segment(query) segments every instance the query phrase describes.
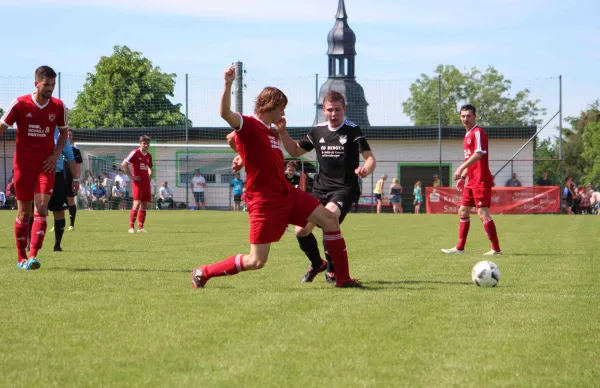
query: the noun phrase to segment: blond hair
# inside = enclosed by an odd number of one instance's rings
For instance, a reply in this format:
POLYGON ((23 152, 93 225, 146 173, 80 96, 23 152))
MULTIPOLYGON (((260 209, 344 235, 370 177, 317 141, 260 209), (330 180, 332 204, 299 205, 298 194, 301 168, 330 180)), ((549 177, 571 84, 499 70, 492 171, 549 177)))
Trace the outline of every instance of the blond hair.
POLYGON ((288 100, 286 96, 282 91, 277 88, 273 87, 265 87, 256 99, 254 112, 258 115, 272 111, 280 107, 284 108, 288 105, 288 100))

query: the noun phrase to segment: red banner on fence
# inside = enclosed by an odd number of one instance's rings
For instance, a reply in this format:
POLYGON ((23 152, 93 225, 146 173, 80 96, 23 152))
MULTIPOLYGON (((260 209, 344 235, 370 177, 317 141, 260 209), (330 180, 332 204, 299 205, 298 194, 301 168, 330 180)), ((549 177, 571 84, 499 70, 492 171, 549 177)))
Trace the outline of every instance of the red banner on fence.
MULTIPOLYGON (((558 213, 560 209, 560 187, 556 186, 540 187, 501 187, 492 189, 492 204, 489 211, 494 214, 522 214, 545 213, 558 213)), ((445 187, 426 187, 426 205, 427 213, 432 214, 457 214, 462 200, 462 193, 455 188, 445 187)), ((473 208, 473 212, 476 212, 476 208, 473 208)))

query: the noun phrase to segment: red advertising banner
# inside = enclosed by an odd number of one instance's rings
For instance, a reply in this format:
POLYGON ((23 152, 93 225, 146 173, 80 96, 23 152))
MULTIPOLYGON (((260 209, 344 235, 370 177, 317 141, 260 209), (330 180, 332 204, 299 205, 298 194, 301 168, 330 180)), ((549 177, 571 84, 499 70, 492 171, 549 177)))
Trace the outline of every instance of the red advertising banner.
MULTIPOLYGON (((560 187, 556 186, 549 186, 545 187, 538 186, 534 187, 501 187, 492 189, 492 204, 489 211, 493 214, 523 214, 546 213, 558 213, 560 209, 560 187)), ((426 187, 426 209, 428 214, 457 214, 462 200, 462 193, 453 187, 426 187)), ((473 212, 476 212, 476 208, 473 208, 473 212)))

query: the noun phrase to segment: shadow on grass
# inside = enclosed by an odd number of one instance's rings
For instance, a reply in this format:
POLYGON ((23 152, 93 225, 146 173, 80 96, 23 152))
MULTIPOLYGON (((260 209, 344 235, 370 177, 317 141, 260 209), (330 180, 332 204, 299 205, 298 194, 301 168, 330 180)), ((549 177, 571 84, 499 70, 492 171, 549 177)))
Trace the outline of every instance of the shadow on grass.
POLYGON ((502 255, 507 257, 514 256, 538 256, 542 257, 551 256, 566 256, 570 254, 564 253, 506 253, 502 255))
POLYGON ((48 270, 59 270, 75 272, 152 272, 175 273, 191 273, 191 269, 184 270, 174 269, 157 269, 135 268, 72 268, 56 267, 48 268, 48 270))
POLYGON ((364 282, 365 286, 376 285, 415 285, 428 284, 451 285, 458 285, 469 286, 473 284, 472 282, 454 282, 448 281, 426 280, 394 280, 392 281, 380 280, 378 281, 364 282))

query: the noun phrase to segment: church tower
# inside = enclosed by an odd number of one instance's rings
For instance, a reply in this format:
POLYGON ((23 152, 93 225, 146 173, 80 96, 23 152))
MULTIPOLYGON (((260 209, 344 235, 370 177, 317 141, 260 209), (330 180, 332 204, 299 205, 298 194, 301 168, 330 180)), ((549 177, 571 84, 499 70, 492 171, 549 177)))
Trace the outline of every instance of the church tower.
POLYGON ((365 97, 363 88, 356 82, 355 69, 355 60, 356 52, 355 48, 356 36, 348 24, 344 0, 339 1, 335 24, 328 35, 328 79, 321 87, 319 95, 318 108, 318 112, 315 124, 326 121, 322 111, 323 103, 323 97, 328 91, 333 90, 341 93, 345 96, 347 107, 346 118, 363 128, 370 126, 367 111, 368 104, 365 97))

